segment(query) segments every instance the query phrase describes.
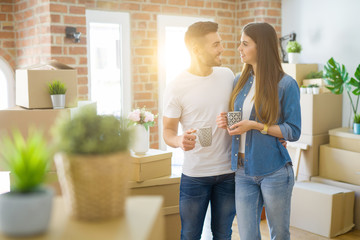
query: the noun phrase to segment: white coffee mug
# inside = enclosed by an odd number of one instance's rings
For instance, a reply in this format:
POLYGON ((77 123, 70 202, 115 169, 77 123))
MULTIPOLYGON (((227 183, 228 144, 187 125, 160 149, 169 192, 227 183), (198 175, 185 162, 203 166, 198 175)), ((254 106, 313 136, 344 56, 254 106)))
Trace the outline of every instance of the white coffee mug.
POLYGON ((228 112, 227 115, 227 121, 228 127, 230 127, 235 124, 241 121, 241 112, 239 111, 231 111, 233 112, 228 112))

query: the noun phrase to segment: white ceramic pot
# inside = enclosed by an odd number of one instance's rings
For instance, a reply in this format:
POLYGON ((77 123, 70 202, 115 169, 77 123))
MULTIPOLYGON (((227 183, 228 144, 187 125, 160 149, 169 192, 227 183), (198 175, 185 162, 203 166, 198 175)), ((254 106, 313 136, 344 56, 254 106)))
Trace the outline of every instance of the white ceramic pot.
POLYGON ((59 94, 55 95, 51 95, 52 105, 53 105, 53 109, 61 109, 65 108, 65 94, 59 94))
POLYGON ((299 63, 299 59, 300 53, 288 53, 288 57, 289 63, 294 64, 295 64, 299 63))
POLYGON ((307 92, 307 88, 300 88, 300 93, 302 94, 306 94, 307 92))
POLYGON ((312 87, 308 87, 306 88, 307 94, 312 94, 313 92, 312 87))
POLYGON ((320 90, 320 88, 318 87, 313 87, 312 90, 313 94, 319 94, 320 90))
POLYGON ((135 154, 139 154, 141 155, 146 153, 149 149, 149 132, 143 125, 139 124, 138 124, 134 126, 134 140, 133 144, 132 149, 135 153, 135 154))
POLYGON ((17 193, 11 192, 0 195, 0 231, 9 236, 28 236, 40 234, 47 230, 50 219, 52 207, 52 202, 54 194, 53 190, 49 188, 45 188, 38 191, 29 193, 17 193))

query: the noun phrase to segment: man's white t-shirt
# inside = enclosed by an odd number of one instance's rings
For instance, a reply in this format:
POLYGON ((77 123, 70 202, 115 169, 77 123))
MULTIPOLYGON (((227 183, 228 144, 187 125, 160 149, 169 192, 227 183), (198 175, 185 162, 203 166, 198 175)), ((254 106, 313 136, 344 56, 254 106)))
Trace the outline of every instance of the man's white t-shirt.
POLYGON ((204 77, 194 75, 186 71, 183 72, 166 87, 164 98, 164 109, 163 116, 170 118, 180 118, 180 122, 184 131, 208 126, 212 126, 212 145, 208 147, 201 147, 199 142, 197 141, 194 149, 189 151, 184 151, 184 156, 183 173, 188 176, 195 177, 215 176, 234 172, 231 169, 231 137, 225 129, 218 128, 216 122, 217 115, 222 112, 228 112, 229 102, 233 84, 234 74, 230 69, 222 67, 213 67, 213 72, 209 75, 204 77))

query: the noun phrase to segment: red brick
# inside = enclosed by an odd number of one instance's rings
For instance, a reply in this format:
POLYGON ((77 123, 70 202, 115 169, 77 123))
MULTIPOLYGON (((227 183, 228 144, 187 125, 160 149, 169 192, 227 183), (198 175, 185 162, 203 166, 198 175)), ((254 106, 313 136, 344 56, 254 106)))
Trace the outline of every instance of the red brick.
POLYGON ((53 24, 50 28, 51 33, 59 33, 64 34, 65 37, 65 26, 54 25, 53 24))
POLYGON ((269 2, 263 1, 259 1, 255 2, 249 2, 248 4, 248 8, 253 9, 251 8, 256 8, 263 7, 268 8, 269 6, 269 2))
POLYGON ((120 7, 118 7, 122 10, 140 10, 140 6, 139 4, 129 3, 120 3, 120 7))
POLYGON ((191 15, 198 15, 199 13, 199 9, 195 8, 182 8, 181 10, 182 14, 191 15))
MULTIPOLYGON (((151 3, 155 3, 166 4, 166 0, 151 0, 151 3)), ((144 0, 139 0, 142 1, 144 0)))
POLYGON ((54 4, 50 4, 50 12, 68 13, 68 7, 66 5, 54 4))
POLYGON ((229 9, 229 4, 225 3, 218 2, 214 2, 213 5, 214 8, 223 9, 229 9))
POLYGON ((13 12, 13 5, 2 5, 1 8, 1 12, 13 12))
POLYGON ((137 20, 151 20, 151 15, 147 13, 133 13, 131 16, 132 19, 137 20))
POLYGON ((0 21, 5 21, 7 16, 6 14, 0 14, 0 21))
POLYGON ((151 100, 152 98, 152 93, 148 92, 139 92, 141 93, 136 93, 134 94, 134 98, 138 100, 151 100))
POLYGON ((2 46, 4 47, 2 48, 14 48, 15 46, 15 42, 13 41, 4 41, 2 46))
POLYGON ((265 9, 255 9, 254 11, 254 15, 257 16, 261 15, 265 15, 266 11, 265 9))
POLYGON ((62 47, 56 46, 51 46, 51 53, 54 54, 62 54, 62 47))
POLYGON ((162 6, 162 12, 165 13, 179 13, 181 12, 181 8, 177 7, 169 6, 162 6))
POLYGON ((270 3, 270 7, 274 8, 278 8, 281 9, 281 2, 280 1, 278 2, 271 1, 270 3))
POLYGON ((186 1, 184 0, 168 0, 168 4, 172 5, 176 5, 185 6, 186 1))
POLYGON ((197 7, 203 7, 204 5, 204 1, 200 0, 188 0, 188 6, 197 7))
POLYGON ((160 12, 160 5, 147 5, 143 4, 141 8, 142 8, 142 11, 159 12, 160 12))
POLYGON ((88 78, 86 77, 78 77, 78 84, 82 84, 87 85, 88 83, 88 78))
POLYGON ((86 25, 86 20, 85 16, 80 17, 74 16, 64 16, 64 23, 67 24, 73 24, 86 25))
POLYGON ((233 12, 231 11, 217 11, 217 15, 221 17, 232 17, 233 16, 233 12))
POLYGON ((71 64, 76 64, 76 60, 72 57, 54 57, 54 59, 62 63, 70 65, 71 64))
POLYGON ((81 85, 83 86, 78 86, 78 93, 82 95, 88 94, 88 86, 85 86, 81 85))
POLYGON ((52 23, 59 23, 60 21, 60 15, 57 15, 51 14, 50 17, 52 23))
POLYGON ((248 10, 244 11, 240 11, 238 14, 238 18, 245 18, 250 16, 251 14, 252 13, 248 10))
POLYGON ((272 9, 268 9, 267 11, 267 15, 270 16, 280 17, 281 15, 281 11, 279 10, 272 9))
POLYGON ((153 101, 136 101, 136 106, 143 107, 145 106, 147 108, 154 108, 155 106, 155 102, 153 101))
POLYGON ((133 89, 135 91, 143 91, 144 89, 144 85, 143 84, 139 84, 137 83, 132 86, 134 86, 133 89))
POLYGON ((215 10, 201 9, 200 10, 200 15, 214 16, 215 14, 215 10))
POLYGON ((72 14, 78 14, 85 15, 85 7, 71 6, 70 7, 69 12, 72 14))
POLYGON ((88 61, 87 57, 80 57, 79 64, 81 64, 86 65, 88 61))
POLYGON ((69 54, 72 55, 86 55, 87 53, 87 48, 85 47, 69 47, 69 54))
POLYGON ((77 71, 78 75, 84 75, 88 73, 88 68, 86 67, 77 67, 77 71))
POLYGON ((14 34, 13 32, 4 32, 0 31, 0 39, 13 39, 15 35, 14 34))

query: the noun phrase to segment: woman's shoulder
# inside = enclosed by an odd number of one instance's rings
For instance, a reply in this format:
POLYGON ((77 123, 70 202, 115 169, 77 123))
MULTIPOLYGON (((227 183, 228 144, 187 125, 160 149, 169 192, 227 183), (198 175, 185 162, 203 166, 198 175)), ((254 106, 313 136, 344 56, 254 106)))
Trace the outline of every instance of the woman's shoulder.
POLYGON ((295 79, 289 75, 285 73, 284 74, 282 78, 279 83, 279 86, 282 87, 289 87, 291 86, 296 87, 294 86, 298 87, 298 85, 295 79))

